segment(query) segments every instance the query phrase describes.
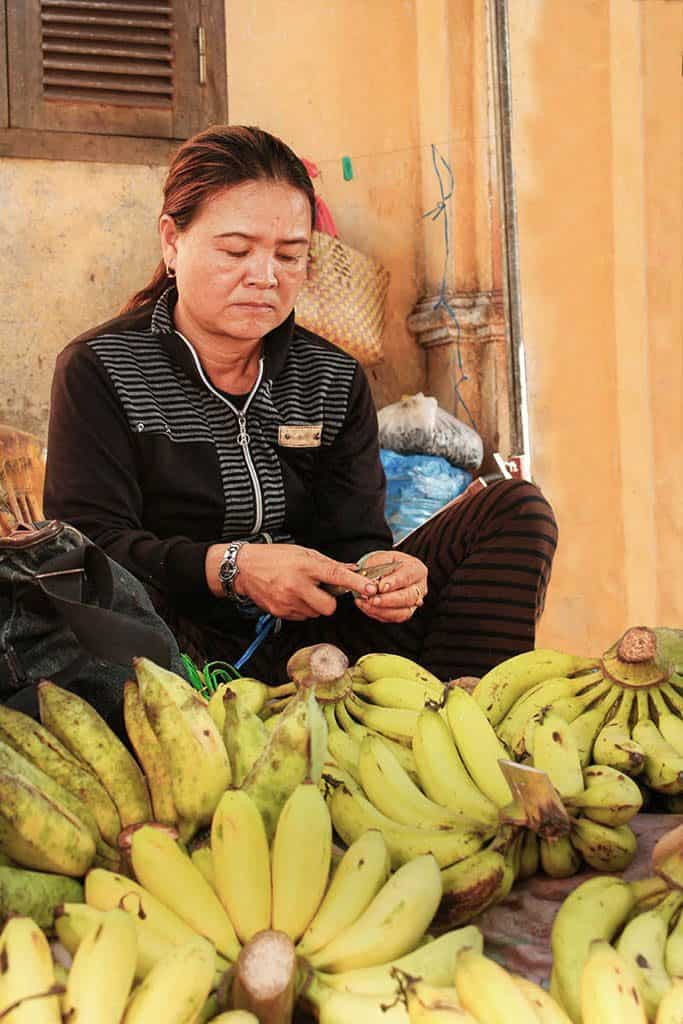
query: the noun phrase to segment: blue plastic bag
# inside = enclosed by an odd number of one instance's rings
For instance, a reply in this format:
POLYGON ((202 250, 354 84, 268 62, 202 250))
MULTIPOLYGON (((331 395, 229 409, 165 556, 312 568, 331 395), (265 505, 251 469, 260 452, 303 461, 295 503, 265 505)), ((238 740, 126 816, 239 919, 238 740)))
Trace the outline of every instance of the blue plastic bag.
POLYGON ((472 479, 472 474, 466 470, 452 465, 443 457, 430 455, 405 455, 383 448, 380 453, 387 480, 385 515, 392 532, 394 543, 398 542, 410 532, 420 526, 442 507, 465 490, 472 479))

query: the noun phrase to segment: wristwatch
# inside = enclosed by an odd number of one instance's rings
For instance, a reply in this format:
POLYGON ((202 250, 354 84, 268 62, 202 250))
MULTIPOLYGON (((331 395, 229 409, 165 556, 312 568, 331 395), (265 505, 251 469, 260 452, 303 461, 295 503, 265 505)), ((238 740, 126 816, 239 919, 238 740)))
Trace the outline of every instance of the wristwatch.
POLYGON ((225 597, 237 603, 246 603, 249 599, 236 593, 234 587, 234 582, 240 570, 237 564, 237 557, 240 550, 247 541, 233 541, 227 547, 223 555, 218 572, 218 577, 225 597))

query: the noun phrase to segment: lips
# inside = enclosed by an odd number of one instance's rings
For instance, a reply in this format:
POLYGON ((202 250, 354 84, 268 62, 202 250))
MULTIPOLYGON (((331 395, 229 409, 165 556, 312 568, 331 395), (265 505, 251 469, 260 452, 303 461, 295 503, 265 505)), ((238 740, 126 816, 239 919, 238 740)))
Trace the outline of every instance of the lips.
POLYGON ((269 311, 275 308, 273 304, 265 303, 248 303, 235 303, 231 304, 233 308, 254 310, 255 311, 269 311))

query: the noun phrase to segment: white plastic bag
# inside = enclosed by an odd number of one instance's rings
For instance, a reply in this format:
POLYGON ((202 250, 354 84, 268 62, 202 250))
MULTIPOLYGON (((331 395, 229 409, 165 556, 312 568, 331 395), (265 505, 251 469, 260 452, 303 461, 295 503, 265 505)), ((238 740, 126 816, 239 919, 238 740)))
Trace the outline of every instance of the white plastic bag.
POLYGON ((436 399, 420 392, 414 395, 405 395, 399 402, 386 406, 378 412, 380 447, 404 454, 426 454, 440 456, 455 466, 477 471, 483 461, 483 443, 478 433, 449 413, 439 407, 436 399))

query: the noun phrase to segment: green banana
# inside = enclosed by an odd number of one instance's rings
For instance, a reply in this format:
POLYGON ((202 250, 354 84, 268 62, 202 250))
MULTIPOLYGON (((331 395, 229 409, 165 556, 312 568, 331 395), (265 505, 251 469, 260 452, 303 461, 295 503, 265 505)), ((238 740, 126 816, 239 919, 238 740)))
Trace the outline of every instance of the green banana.
POLYGON ((222 736, 230 759, 232 783, 235 788, 240 786, 269 742, 269 733, 264 723, 230 687, 225 690, 223 697, 223 723, 222 736))
POLYGON ((368 682, 373 682, 383 678, 390 677, 417 682, 432 690, 435 694, 440 695, 444 685, 438 677, 412 660, 397 654, 379 653, 370 653, 359 658, 355 667, 368 682))
POLYGON ((445 688, 441 685, 437 688, 428 686, 413 680, 396 677, 384 677, 370 683, 354 681, 353 686, 353 692, 366 701, 376 705, 393 708, 421 711, 429 701, 440 702, 443 698, 445 688))
POLYGON ((594 765, 583 770, 585 789, 581 792, 564 799, 565 805, 569 808, 579 810, 584 816, 604 825, 619 826, 628 823, 642 807, 642 794, 637 784, 625 774, 605 765, 594 765))
POLYGON ((571 842, 587 863, 596 870, 612 872, 625 870, 632 862, 635 856, 637 843, 635 835, 628 825, 612 827, 584 818, 577 818, 572 823, 571 842))
POLYGON ((488 719, 494 726, 499 724, 516 701, 535 685, 551 678, 563 676, 571 676, 596 667, 598 663, 596 659, 589 659, 549 649, 538 648, 509 658, 494 667, 482 677, 474 691, 474 697, 488 719))
POLYGON ((350 715, 367 727, 389 738, 408 746, 411 742, 419 712, 411 709, 383 707, 367 703, 354 694, 345 697, 345 706, 350 715))
POLYGON ((137 683, 132 680, 127 680, 124 685, 123 713, 127 735, 144 772, 152 805, 154 820, 175 827, 178 823, 178 817, 172 794, 172 780, 167 758, 149 722, 137 683))
POLYGON ((0 921, 16 915, 30 917, 43 930, 50 930, 54 922, 55 911, 63 902, 82 903, 84 897, 82 883, 73 878, 53 873, 32 871, 9 866, 0 866, 0 921))
POLYGON ((665 963, 665 956, 668 931, 672 918, 679 912, 683 902, 683 893, 676 892, 671 894, 655 908, 637 916, 627 923, 616 944, 616 950, 628 963, 637 980, 638 987, 648 1018, 654 1020, 660 1001, 670 986, 671 982, 665 963))
POLYGON ((538 712, 551 707, 556 700, 576 694, 585 684, 583 677, 572 679, 565 676, 551 678, 535 685, 516 701, 506 715, 496 727, 496 731, 500 739, 516 756, 521 757, 526 753, 531 753, 525 747, 525 731, 527 723, 538 712))
POLYGON ((638 709, 638 719, 632 730, 632 738, 641 745, 645 753, 645 763, 643 773, 648 785, 653 789, 673 795, 683 792, 683 759, 665 739, 650 717, 648 695, 639 691, 637 695, 638 709))
POLYGON ((533 733, 533 764, 535 768, 546 773, 560 796, 564 798, 583 791, 584 785, 578 748, 568 723, 562 718, 552 712, 547 714, 539 711, 539 721, 533 733))
POLYGON ((603 725, 596 737, 593 749, 593 758, 595 763, 611 767, 630 775, 638 775, 643 769, 645 762, 645 753, 642 747, 631 738, 630 720, 635 701, 635 693, 625 689, 613 718, 603 725))
POLYGON ((582 861, 580 854, 575 850, 568 836, 563 836, 553 840, 541 838, 539 842, 540 850, 540 860, 543 870, 549 877, 561 879, 574 876, 580 869, 582 861))
POLYGON ((569 727, 577 744, 582 767, 586 767, 591 762, 594 743, 597 736, 615 704, 619 700, 620 694, 614 687, 607 695, 597 701, 597 703, 581 714, 570 723, 569 727))

